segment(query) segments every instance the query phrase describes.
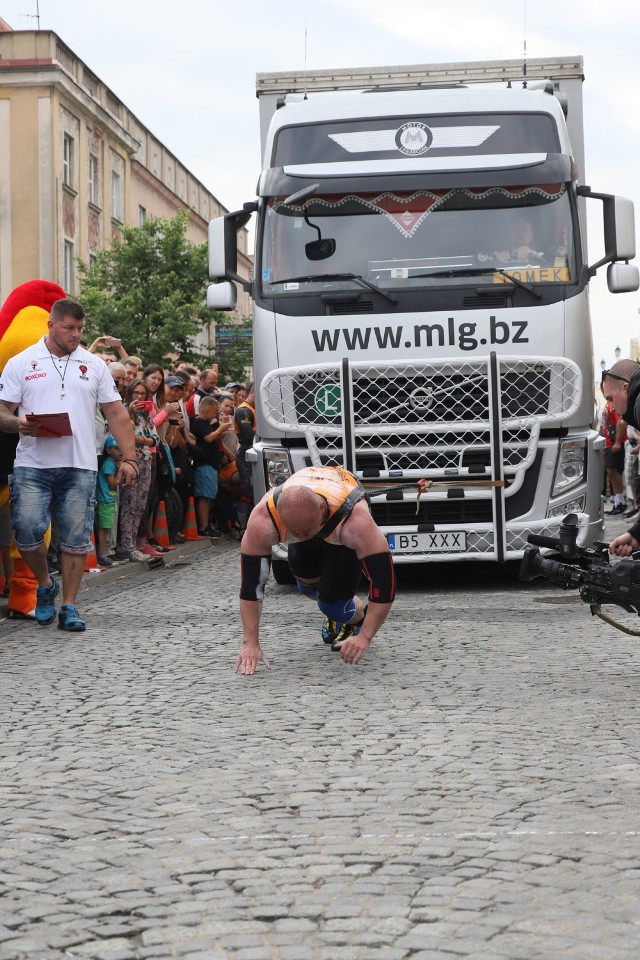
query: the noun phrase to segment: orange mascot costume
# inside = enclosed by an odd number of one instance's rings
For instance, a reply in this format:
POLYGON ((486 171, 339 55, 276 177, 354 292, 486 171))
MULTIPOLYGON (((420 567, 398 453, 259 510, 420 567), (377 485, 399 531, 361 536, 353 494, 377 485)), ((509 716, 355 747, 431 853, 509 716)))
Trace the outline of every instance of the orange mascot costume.
MULTIPOLYGON (((0 310, 0 374, 9 359, 35 343, 48 332, 49 313, 54 302, 66 297, 65 290, 54 282, 39 279, 27 282, 17 287, 11 292, 0 310)), ((19 616, 32 617, 36 604, 36 590, 37 582, 33 574, 20 555, 12 540, 11 553, 14 568, 10 581, 8 605, 10 613, 19 616)), ((7 483, 0 483, 0 509, 8 509, 9 492, 7 483)))

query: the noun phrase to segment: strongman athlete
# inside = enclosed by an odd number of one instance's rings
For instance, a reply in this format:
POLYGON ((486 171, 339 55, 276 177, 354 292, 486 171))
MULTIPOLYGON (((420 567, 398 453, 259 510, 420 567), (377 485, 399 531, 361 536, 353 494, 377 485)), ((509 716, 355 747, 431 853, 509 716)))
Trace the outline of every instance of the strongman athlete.
POLYGON ((388 543, 371 516, 363 488, 352 474, 340 467, 308 467, 297 472, 283 484, 266 494, 252 512, 242 541, 240 607, 244 639, 235 666, 236 673, 253 674, 260 659, 271 668, 259 642, 259 627, 264 589, 270 570, 272 546, 279 542, 288 544, 289 563, 300 593, 316 601, 324 617, 322 635, 324 642, 340 653, 343 661, 352 665, 359 662, 388 615, 395 596, 395 577, 388 543), (370 582, 369 605, 365 606, 355 594, 363 571, 370 582))

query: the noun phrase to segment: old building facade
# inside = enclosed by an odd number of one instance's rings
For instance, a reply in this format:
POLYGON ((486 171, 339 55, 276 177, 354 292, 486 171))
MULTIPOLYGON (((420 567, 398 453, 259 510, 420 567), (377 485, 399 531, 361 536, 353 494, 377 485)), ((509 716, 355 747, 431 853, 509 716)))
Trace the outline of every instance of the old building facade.
MULTIPOLYGON (((139 226, 146 217, 171 218, 178 210, 190 210, 187 238, 198 244, 207 242, 208 221, 227 212, 218 199, 171 153, 52 31, 14 31, 0 19, 0 259, 0 303, 17 284, 40 276, 58 282, 72 295, 78 292, 76 257, 88 263, 126 225, 139 226)), ((247 278, 251 269, 247 230, 238 233, 238 273, 247 278)), ((237 316, 248 316, 251 311, 250 297, 239 287, 237 316)), ((212 331, 204 331, 204 338, 210 342, 212 331)), ((203 297, 206 293, 207 277, 203 277, 203 297)))

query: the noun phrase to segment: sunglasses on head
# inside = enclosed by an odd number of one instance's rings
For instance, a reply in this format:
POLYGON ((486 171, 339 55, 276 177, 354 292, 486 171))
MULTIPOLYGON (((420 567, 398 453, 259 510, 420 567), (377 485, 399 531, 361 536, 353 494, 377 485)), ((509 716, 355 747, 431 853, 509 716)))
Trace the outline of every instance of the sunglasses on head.
POLYGON ((609 378, 618 380, 625 383, 629 383, 628 379, 615 374, 605 369, 602 374, 602 380, 608 377, 609 378))

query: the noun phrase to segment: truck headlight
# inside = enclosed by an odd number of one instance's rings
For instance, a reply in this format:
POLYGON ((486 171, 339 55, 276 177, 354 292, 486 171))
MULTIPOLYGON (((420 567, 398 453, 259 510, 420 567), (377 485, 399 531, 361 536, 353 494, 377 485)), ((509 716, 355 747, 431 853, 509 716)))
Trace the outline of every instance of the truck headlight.
POLYGON ((264 454, 265 470, 267 486, 268 489, 278 486, 285 482, 292 474, 291 464, 288 451, 279 449, 265 449, 264 454))
POLYGON ((563 503, 548 510, 546 514, 547 518, 562 517, 569 513, 583 513, 585 508, 585 495, 563 503))
POLYGON ((558 460, 556 466, 551 494, 552 497, 560 496, 579 484, 584 480, 586 461, 586 444, 584 440, 563 440, 560 446, 558 460))

